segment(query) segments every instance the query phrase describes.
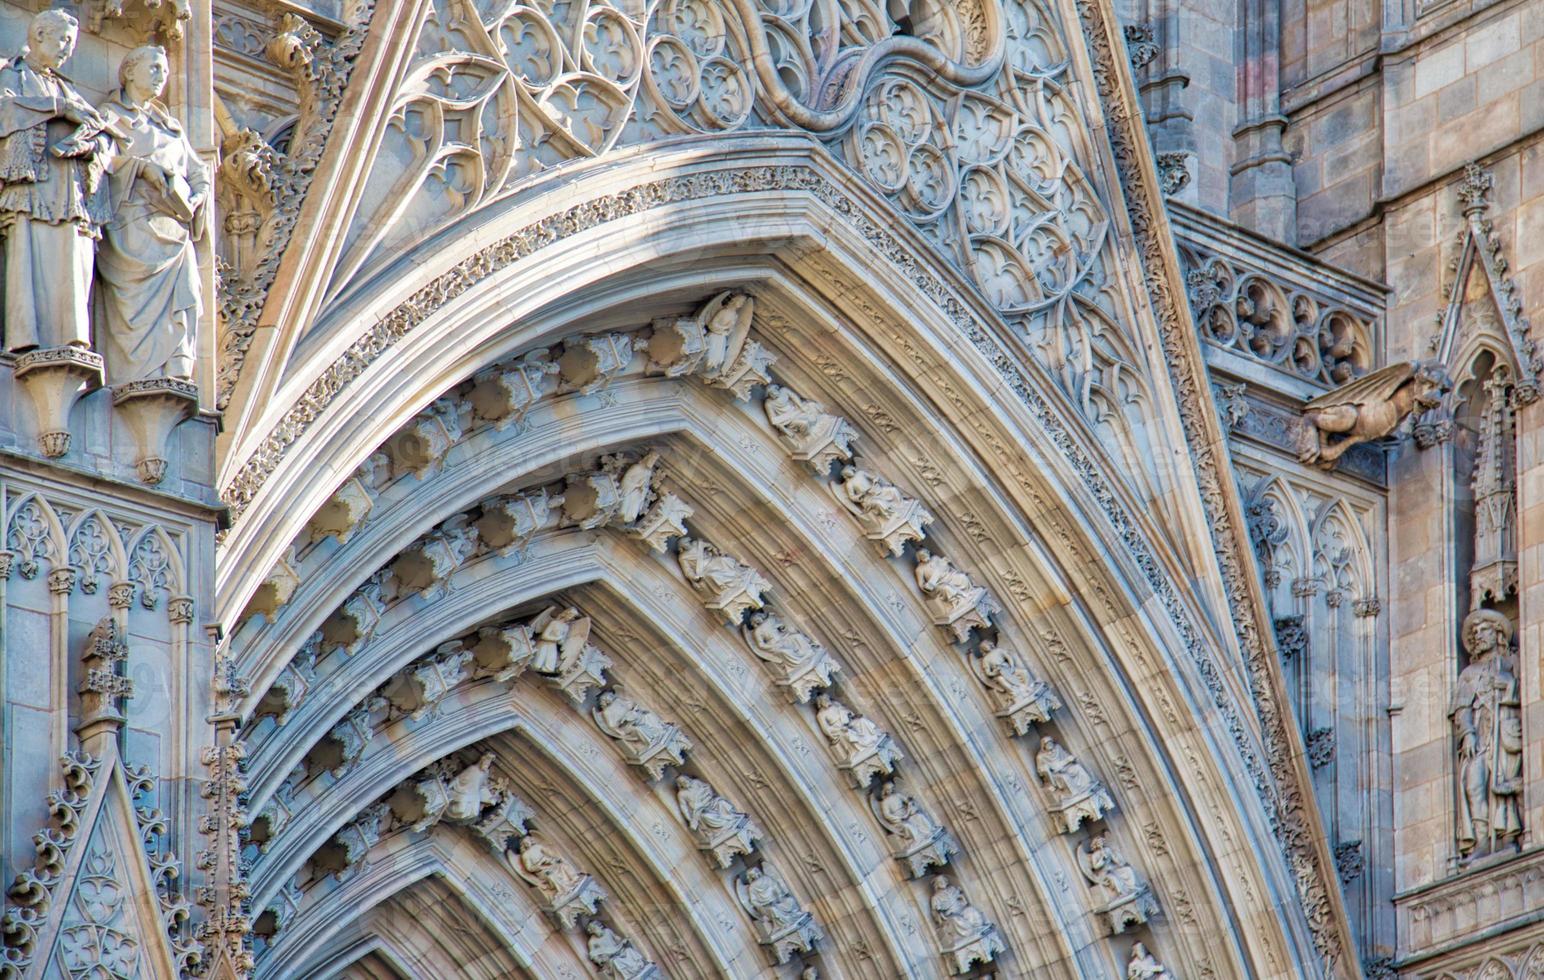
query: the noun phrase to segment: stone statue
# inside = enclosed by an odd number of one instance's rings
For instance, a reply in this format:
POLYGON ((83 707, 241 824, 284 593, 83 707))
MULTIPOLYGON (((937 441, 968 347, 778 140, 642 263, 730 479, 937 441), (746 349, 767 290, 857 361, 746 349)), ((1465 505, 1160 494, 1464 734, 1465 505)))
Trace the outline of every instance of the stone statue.
POLYGON ((970 903, 961 889, 947 877, 941 875, 934 878, 930 905, 941 952, 951 964, 951 972, 956 975, 967 974, 974 963, 990 964, 997 954, 1007 949, 995 925, 987 920, 982 912, 970 903))
POLYGON ((935 597, 952 606, 970 599, 978 588, 967 575, 954 566, 950 560, 941 555, 935 555, 926 548, 917 550, 916 557, 915 579, 919 587, 926 595, 935 597))
POLYGON ((479 818, 484 807, 498 803, 501 797, 494 786, 491 770, 495 760, 494 754, 490 752, 482 755, 478 762, 465 768, 455 776, 448 786, 448 801, 445 811, 445 819, 459 823, 468 823, 479 818))
POLYGON ((642 751, 667 738, 669 734, 668 726, 654 713, 631 699, 612 691, 606 691, 599 696, 595 716, 597 723, 606 734, 632 746, 637 751, 642 751))
POLYGON ((751 296, 741 293, 736 293, 729 296, 723 303, 706 321, 704 335, 704 349, 701 366, 702 373, 708 377, 716 377, 724 372, 733 362, 744 346, 749 333, 754 306, 751 296))
POLYGON ((778 964, 787 964, 793 954, 811 952, 822 937, 822 932, 810 913, 804 910, 781 879, 764 866, 747 869, 743 877, 735 879, 735 891, 738 901, 752 920, 759 941, 762 945, 770 947, 778 964))
POLYGON ((779 877, 770 871, 758 867, 749 869, 745 874, 742 900, 748 912, 768 934, 783 931, 799 924, 807 915, 795 897, 779 877))
POLYGON ((856 715, 844 705, 823 693, 817 699, 817 723, 833 747, 846 756, 850 758, 875 750, 887 736, 869 719, 856 715))
POLYGON ((1298 449, 1299 461, 1329 468, 1347 451, 1357 444, 1390 436, 1412 412, 1424 412, 1439 406, 1441 394, 1448 384, 1436 370, 1418 362, 1399 362, 1375 371, 1309 401, 1304 406, 1298 449))
POLYGON ((800 631, 788 629, 777 616, 764 612, 759 612, 750 616, 748 633, 755 653, 764 661, 791 668, 807 666, 816 660, 824 651, 817 643, 800 631))
POLYGON ((1053 712, 1062 704, 1048 684, 1038 678, 1008 649, 990 640, 982 640, 979 647, 981 657, 970 662, 978 679, 989 691, 998 705, 997 715, 1005 720, 1015 736, 1028 734, 1032 723, 1049 721, 1053 712))
POLYGON ((676 781, 676 800, 684 821, 689 829, 707 839, 712 839, 739 826, 745 817, 728 800, 718 795, 706 781, 681 774, 676 781))
POLYGON ((841 468, 839 484, 845 504, 867 523, 883 524, 897 518, 908 500, 896 486, 866 470, 850 465, 841 468))
POLYGON ((629 980, 649 974, 652 965, 629 941, 622 938, 597 919, 586 924, 588 958, 600 969, 601 976, 618 980, 629 980))
POLYGON ((619 495, 617 515, 623 524, 632 524, 638 521, 654 496, 653 481, 654 471, 660 460, 659 452, 650 451, 643 458, 627 467, 619 480, 619 495))
POLYGON ((876 802, 876 810, 887 831, 901 840, 908 847, 926 844, 932 841, 940 830, 939 825, 923 810, 918 806, 914 798, 899 791, 894 781, 885 781, 876 802))
POLYGON ((97 243, 109 212, 103 174, 114 143, 106 121, 58 71, 75 48, 79 22, 65 10, 49 9, 35 15, 30 22, 24 52, 0 64, 0 229, 4 235, 5 289, 5 347, 14 352, 39 347, 90 347, 89 299, 97 243))
POLYGON ((1144 943, 1139 941, 1133 944, 1126 971, 1126 980, 1175 980, 1173 974, 1149 952, 1144 943))
POLYGON ((544 846, 530 834, 521 839, 518 849, 519 866, 524 875, 544 893, 550 901, 554 902, 578 888, 582 881, 582 874, 565 858, 544 846))
POLYGON ((1097 900, 1103 902, 1096 912, 1105 919, 1111 934, 1119 934, 1134 925, 1141 925, 1160 910, 1147 882, 1119 853, 1104 834, 1099 834, 1077 849, 1078 863, 1097 900))
POLYGON ((544 674, 554 675, 559 673, 579 655, 588 639, 591 624, 588 617, 581 617, 576 607, 569 607, 560 611, 555 607, 548 607, 532 621, 531 628, 537 639, 536 650, 531 662, 532 669, 544 674))
POLYGON ((197 326, 202 308, 200 275, 194 243, 202 237, 210 194, 210 176, 177 121, 159 101, 170 73, 166 52, 158 46, 141 46, 127 54, 119 66, 119 92, 101 108, 114 130, 127 133, 109 167, 110 215, 97 261, 103 319, 97 337, 107 361, 107 375, 114 385, 153 378, 191 379, 197 326))
POLYGON ((1458 848, 1463 856, 1490 853, 1520 836, 1522 829, 1519 798, 1522 790, 1523 743, 1519 691, 1511 650, 1514 629, 1510 619, 1493 609, 1480 609, 1470 613, 1463 623, 1463 642, 1470 662, 1460 673, 1450 715, 1457 740, 1458 772, 1458 848))
POLYGON ((1053 808, 1061 818, 1064 832, 1071 833, 1085 820, 1098 820, 1107 812, 1114 810, 1114 802, 1101 782, 1065 748, 1050 737, 1042 737, 1036 757, 1036 771, 1056 799, 1053 808))
POLYGON ((1135 871, 1111 845, 1105 835, 1101 834, 1092 838, 1085 851, 1080 851, 1082 859, 1081 865, 1090 882, 1103 892, 1106 902, 1124 899, 1134 895, 1142 889, 1143 884, 1135 871))
POLYGON ((771 425, 785 435, 796 439, 810 436, 821 427, 823 417, 823 406, 803 397, 781 385, 768 385, 764 402, 764 410, 771 425))
POLYGON ((947 947, 976 940, 988 926, 985 916, 969 902, 962 890, 955 886, 947 876, 940 875, 934 878, 932 895, 930 904, 940 937, 947 947))
POLYGON ((980 645, 981 659, 980 663, 982 675, 989 681, 991 687, 1011 703, 1034 696, 1040 682, 1031 676, 1026 668, 1015 659, 1009 651, 988 640, 983 640, 980 645))

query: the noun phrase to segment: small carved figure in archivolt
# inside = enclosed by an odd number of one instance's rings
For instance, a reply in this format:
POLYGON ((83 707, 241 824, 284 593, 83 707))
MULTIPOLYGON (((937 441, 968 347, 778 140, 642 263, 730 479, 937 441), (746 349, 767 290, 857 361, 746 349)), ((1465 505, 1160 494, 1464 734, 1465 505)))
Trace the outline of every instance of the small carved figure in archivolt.
POLYGON ((1098 821, 1107 813, 1115 809, 1114 801, 1102 783, 1066 749, 1050 737, 1043 737, 1036 758, 1036 770, 1055 800, 1052 809, 1059 819, 1064 833, 1074 833, 1084 821, 1098 821))
POLYGON ((771 589, 771 585, 756 570, 721 551, 711 543, 688 536, 678 539, 678 564, 688 582, 703 599, 706 608, 719 612, 730 625, 739 626, 744 613, 762 608, 762 594, 771 589))
POLYGON ((643 767, 653 779, 660 779, 667 764, 681 765, 691 744, 675 725, 663 721, 655 713, 616 691, 605 691, 599 697, 592 716, 601 731, 619 742, 629 763, 643 767))
POLYGON ((831 484, 832 491, 841 505, 856 517, 867 538, 878 543, 882 551, 897 557, 903 554, 906 542, 921 541, 933 517, 919 501, 906 496, 893 484, 869 471, 853 465, 847 465, 840 470, 840 479, 831 484))
POLYGON ((657 968, 627 940, 621 937, 599 920, 592 920, 586 925, 587 941, 587 956, 596 966, 602 980, 651 980, 659 975, 657 968))
POLYGON ((749 854, 762 833, 748 815, 738 810, 725 798, 717 794, 707 782, 684 774, 676 778, 676 803, 684 822, 697 838, 699 849, 711 852, 720 868, 729 868, 736 855, 749 854))
POLYGON ((450 783, 448 789, 448 801, 444 815, 445 820, 455 823, 471 823, 479 818, 485 806, 490 806, 499 802, 500 794, 491 771, 496 757, 490 752, 482 755, 476 763, 461 770, 450 783))
POLYGON ((920 878, 932 867, 943 867, 959 849, 949 832, 935 821, 917 802, 915 798, 901 791, 893 780, 886 780, 872 802, 874 812, 893 840, 895 857, 907 865, 913 878, 920 878))
POLYGON ((789 628, 773 613, 762 611, 752 614, 743 630, 746 641, 756 656, 765 662, 780 668, 782 675, 775 683, 786 688, 793 699, 800 703, 807 703, 813 691, 831 685, 832 676, 841 668, 819 643, 801 631, 789 628))
POLYGON ((1007 947, 994 924, 987 920, 984 914, 969 902, 963 891, 946 876, 941 875, 934 878, 930 904, 942 955, 949 964, 951 972, 956 975, 967 973, 975 963, 988 964, 1007 947))
POLYGON ((839 767, 847 772, 858 788, 866 787, 876 775, 889 775, 902 754, 892 738, 868 718, 855 714, 843 704, 825 693, 816 698, 816 720, 838 761, 839 767))
POLYGON ((1147 948, 1144 943, 1139 941, 1133 944, 1126 971, 1126 980, 1175 980, 1174 976, 1147 948))
POLYGON ((1158 911, 1157 903, 1144 879, 1119 853, 1104 834, 1099 834, 1078 848, 1078 863, 1093 889, 1097 901, 1101 903, 1096 911, 1105 918, 1110 933, 1117 934, 1131 926, 1143 924, 1158 911))
POLYGON ((807 463, 818 476, 825 478, 833 462, 843 462, 852 458, 851 442, 856 439, 857 433, 845 418, 825 413, 824 408, 820 403, 804 398, 785 386, 771 383, 766 389, 763 408, 768 420, 793 458, 807 463))
POLYGON ((1299 461, 1329 468, 1354 445, 1391 436, 1405 419, 1415 412, 1423 413, 1440 406, 1442 393, 1449 385, 1438 370, 1419 362, 1401 362, 1382 368, 1308 401, 1304 407, 1298 449, 1299 461))
POLYGON ((786 964, 794 953, 809 953, 823 936, 811 913, 804 910, 797 899, 779 877, 764 865, 746 870, 743 877, 735 879, 736 897, 753 922, 760 943, 771 948, 778 965, 786 964))
POLYGON ((549 675, 560 674, 566 665, 576 659, 588 640, 591 624, 589 617, 582 617, 577 609, 571 606, 561 610, 555 606, 546 609, 531 622, 530 627, 536 638, 536 649, 530 665, 537 672, 549 675))
POLYGON ((1061 707, 1061 703, 1048 684, 1036 677, 1009 649, 989 640, 983 640, 979 646, 980 656, 971 660, 971 666, 978 679, 991 693, 998 706, 997 716, 1006 720, 1011 733, 1022 736, 1029 733, 1032 723, 1049 721, 1053 711, 1061 707))
POLYGON ((967 642, 972 629, 987 629, 990 625, 990 616, 998 611, 998 606, 985 587, 976 585, 969 576, 957 568, 949 559, 926 548, 917 549, 914 577, 936 625, 950 629, 957 642, 967 642))
POLYGON ((1523 746, 1519 688, 1511 650, 1514 628, 1509 618, 1495 610, 1481 609, 1471 612, 1463 622, 1463 641, 1470 663, 1460 672, 1450 715, 1457 741, 1458 807, 1457 831, 1459 854, 1468 857, 1491 853, 1516 841, 1522 832, 1521 809, 1523 746))
POLYGON ((588 642, 591 625, 589 617, 581 617, 577 609, 551 606, 531 621, 530 628, 536 639, 535 652, 531 660, 531 668, 544 674, 576 704, 582 703, 589 691, 606 683, 606 671, 611 665, 610 659, 588 642))
POLYGON ((540 891, 546 900, 545 910, 557 917, 563 928, 572 928, 582 913, 594 914, 604 894, 590 876, 581 872, 565 857, 538 841, 535 836, 528 834, 520 840, 514 865, 518 875, 540 891))

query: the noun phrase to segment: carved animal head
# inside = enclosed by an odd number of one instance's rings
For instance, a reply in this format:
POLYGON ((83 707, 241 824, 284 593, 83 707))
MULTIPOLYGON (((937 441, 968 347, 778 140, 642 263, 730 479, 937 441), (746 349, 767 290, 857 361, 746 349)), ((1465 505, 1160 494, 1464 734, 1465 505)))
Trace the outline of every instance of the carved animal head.
POLYGON ((1423 363, 1418 366, 1409 383, 1411 388, 1415 410, 1421 412, 1429 411, 1440 406, 1444 395, 1450 390, 1451 384, 1446 375, 1438 365, 1430 363, 1423 363))

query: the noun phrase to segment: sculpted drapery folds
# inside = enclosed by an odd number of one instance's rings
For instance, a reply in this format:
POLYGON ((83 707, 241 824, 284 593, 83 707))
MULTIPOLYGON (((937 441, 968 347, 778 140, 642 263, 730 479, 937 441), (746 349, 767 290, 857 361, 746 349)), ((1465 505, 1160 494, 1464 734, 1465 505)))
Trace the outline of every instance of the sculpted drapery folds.
POLYGON ((89 299, 97 241, 109 213, 103 171, 114 146, 104 119, 59 71, 73 52, 79 25, 68 12, 50 9, 31 18, 25 52, 0 65, 0 228, 4 234, 5 284, 5 347, 16 352, 38 347, 90 347, 89 299))
POLYGON ((1459 852, 1465 857, 1480 856, 1512 844, 1522 832, 1520 798, 1522 791, 1523 737, 1518 684, 1511 649, 1514 630, 1510 620, 1500 612, 1483 608, 1468 614, 1463 624, 1463 643, 1470 662, 1460 673, 1450 714, 1457 743, 1457 828, 1459 852))
POLYGON ((103 318, 96 335, 105 355, 110 380, 116 385, 153 378, 191 378, 195 335, 202 308, 196 242, 202 235, 210 192, 210 177, 179 124, 159 102, 170 70, 165 49, 146 45, 130 52, 119 65, 119 91, 102 109, 114 131, 123 134, 109 168, 110 219, 107 223, 97 262, 103 318))

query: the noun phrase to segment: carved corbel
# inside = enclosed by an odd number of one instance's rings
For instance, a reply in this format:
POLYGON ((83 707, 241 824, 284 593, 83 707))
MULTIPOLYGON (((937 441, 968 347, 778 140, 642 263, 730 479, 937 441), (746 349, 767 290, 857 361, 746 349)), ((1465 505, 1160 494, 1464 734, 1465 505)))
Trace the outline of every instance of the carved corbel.
POLYGON ((685 521, 693 515, 693 509, 673 493, 666 492, 660 494, 644 515, 634 524, 627 527, 626 533, 646 543, 653 552, 662 553, 667 551, 671 540, 684 536, 687 531, 685 521))
POLYGON ((39 448, 45 457, 56 458, 66 455, 70 446, 69 416, 72 408, 82 394, 101 385, 103 378, 103 358, 96 353, 74 346, 34 349, 17 357, 14 376, 27 392, 33 404, 37 420, 39 448))
POLYGON ((561 392, 577 391, 581 394, 590 394, 605 386, 627 369, 633 358, 633 339, 631 335, 620 333, 572 336, 564 341, 564 351, 558 362, 561 392))
POLYGON ((167 442, 176 427, 197 412, 198 394, 196 386, 189 382, 172 378, 154 378, 112 386, 112 404, 130 433, 136 448, 135 465, 140 481, 149 485, 157 485, 164 479, 168 465, 167 442))
POLYGON ((287 603, 301 583, 300 577, 293 567, 294 556, 292 551, 287 551, 284 556, 280 557, 255 591, 248 602, 242 617, 243 621, 255 615, 261 615, 269 623, 276 621, 279 610, 287 603))
POLYGON ((314 678, 316 647, 314 639, 308 642, 284 667, 265 692, 253 712, 253 718, 274 717, 276 725, 283 727, 288 719, 288 715, 302 703, 314 678))
POLYGON ((385 607, 382 593, 384 576, 378 573, 369 579, 324 621, 320 629, 322 651, 341 650, 349 656, 373 636, 385 607))
POLYGON ((357 476, 351 476, 332 495, 313 516, 308 524, 308 531, 313 542, 330 535, 340 544, 345 544, 357 529, 369 516, 373 508, 374 495, 357 476))
POLYGON ((534 491, 484 502, 481 508, 481 514, 475 523, 479 539, 486 547, 504 557, 520 554, 535 534, 550 522, 553 508, 562 506, 565 502, 564 496, 549 496, 545 488, 534 491))
POLYGON ((515 624, 498 627, 483 627, 478 631, 477 640, 471 651, 477 666, 477 673, 482 676, 492 676, 495 681, 506 682, 519 676, 529 665, 535 653, 535 640, 530 626, 525 624, 515 624))
POLYGON ((440 646, 434 655, 410 666, 394 675, 381 689, 381 694, 389 704, 394 715, 405 715, 416 721, 436 711, 440 702, 468 675, 467 667, 474 655, 457 640, 440 646))
POLYGON ((392 815, 389 806, 383 802, 377 802, 365 808, 355 820, 337 832, 329 842, 318 849, 311 859, 312 870, 318 877, 330 874, 342 882, 363 870, 369 850, 380 841, 391 826, 392 815))
POLYGON ((416 593, 427 599, 436 597, 444 591, 452 574, 476 552, 477 532, 464 515, 457 515, 403 550, 390 565, 390 574, 399 596, 416 593))
POLYGON ((341 778, 362 756, 373 736, 374 712, 385 705, 379 697, 372 697, 349 713, 322 738, 312 750, 307 761, 310 768, 329 771, 334 777, 341 778))
POLYGON ((411 473, 421 480, 438 470, 451 447, 461 438, 464 427, 461 420, 462 404, 454 398, 446 397, 437 400, 407 423, 387 442, 386 449, 396 473, 411 473))
POLYGON ((558 364, 550 360, 550 350, 543 348, 528 352, 517 359, 484 370, 474 376, 474 384, 469 397, 476 418, 493 423, 496 429, 501 431, 510 424, 522 422, 528 410, 543 398, 556 390, 555 377, 560 369, 558 364))

